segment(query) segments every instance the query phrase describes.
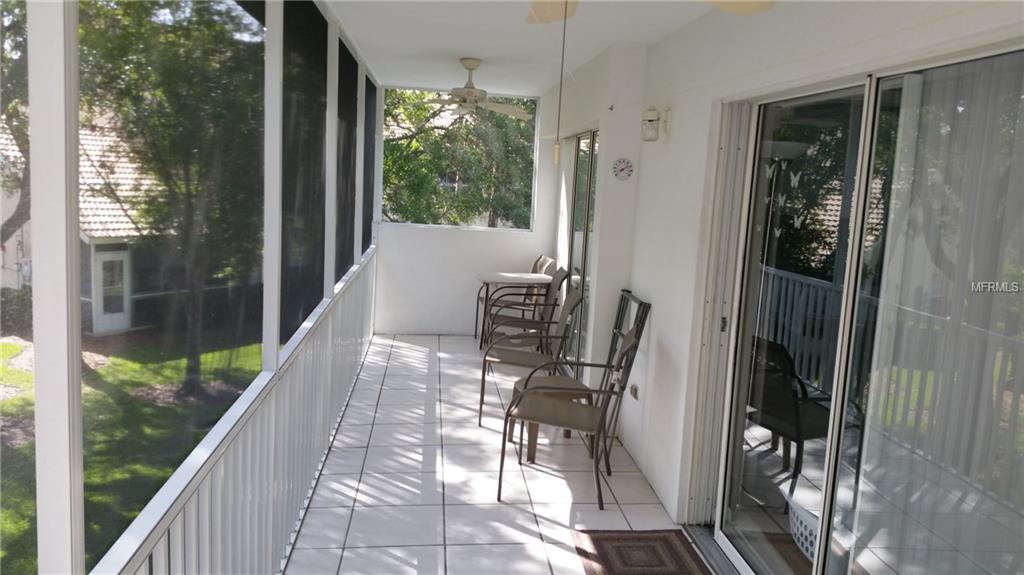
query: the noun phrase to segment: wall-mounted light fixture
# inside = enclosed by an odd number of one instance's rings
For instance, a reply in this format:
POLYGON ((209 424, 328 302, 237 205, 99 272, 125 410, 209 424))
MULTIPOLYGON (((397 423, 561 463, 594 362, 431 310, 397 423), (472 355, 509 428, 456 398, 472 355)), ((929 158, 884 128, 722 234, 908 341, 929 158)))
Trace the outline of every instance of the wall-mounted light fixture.
POLYGON ((642 140, 649 142, 657 141, 659 138, 659 130, 662 124, 664 124, 664 129, 667 135, 669 128, 669 122, 671 115, 671 109, 666 109, 663 116, 655 106, 649 106, 644 112, 642 116, 642 140))

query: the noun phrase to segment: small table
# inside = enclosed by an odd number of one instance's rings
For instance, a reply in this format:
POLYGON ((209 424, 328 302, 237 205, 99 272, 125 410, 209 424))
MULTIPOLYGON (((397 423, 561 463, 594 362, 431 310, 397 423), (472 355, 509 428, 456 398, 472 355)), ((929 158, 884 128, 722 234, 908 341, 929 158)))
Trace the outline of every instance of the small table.
MULTIPOLYGON (((541 273, 515 272, 491 272, 478 275, 478 279, 484 286, 484 316, 479 324, 481 331, 480 348, 483 344, 483 323, 489 315, 490 294, 492 286, 529 286, 546 285, 550 283, 552 278, 550 275, 541 273)), ((477 302, 477 309, 479 312, 479 302, 477 302)))

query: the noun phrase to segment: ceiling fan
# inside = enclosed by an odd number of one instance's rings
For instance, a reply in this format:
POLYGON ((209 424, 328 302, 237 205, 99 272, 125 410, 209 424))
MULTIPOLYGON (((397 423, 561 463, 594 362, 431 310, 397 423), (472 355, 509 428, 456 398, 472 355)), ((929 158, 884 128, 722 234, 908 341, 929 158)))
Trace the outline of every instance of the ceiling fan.
POLYGON ((532 115, 520 108, 513 105, 489 101, 487 91, 476 87, 473 80, 473 73, 483 62, 477 58, 464 57, 459 60, 468 73, 468 80, 464 86, 451 89, 445 93, 448 97, 423 101, 423 104, 434 104, 444 106, 455 106, 455 114, 462 115, 474 112, 478 108, 484 109, 526 121, 532 120, 532 115))

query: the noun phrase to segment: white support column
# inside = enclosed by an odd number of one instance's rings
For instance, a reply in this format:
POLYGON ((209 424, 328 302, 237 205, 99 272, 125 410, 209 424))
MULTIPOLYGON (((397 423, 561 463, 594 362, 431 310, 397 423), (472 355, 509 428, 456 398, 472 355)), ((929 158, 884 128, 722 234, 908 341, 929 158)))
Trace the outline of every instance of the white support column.
POLYGON ((333 296, 336 277, 337 195, 338 167, 338 122, 339 40, 339 30, 337 24, 328 17, 327 52, 327 94, 325 142, 325 206, 324 261, 324 297, 329 299, 333 296))
POLYGON ((84 538, 80 344, 80 280, 78 206, 78 70, 77 3, 43 3, 29 2, 27 13, 30 122, 31 165, 33 270, 34 370, 35 384, 36 476, 38 566, 40 572, 84 574, 84 538))
POLYGON ((280 309, 282 258, 281 236, 282 232, 282 128, 283 100, 283 45, 284 33, 283 4, 281 0, 269 0, 265 5, 266 26, 265 45, 264 190, 263 295, 263 325, 262 368, 266 371, 277 371, 279 358, 278 351, 280 336, 280 309))
POLYGON ((354 238, 353 245, 353 262, 360 262, 362 255, 363 203, 365 180, 366 176, 364 172, 365 144, 366 76, 366 67, 361 61, 358 66, 356 132, 355 180, 356 184, 355 195, 353 229, 354 238))
POLYGON ((385 88, 379 83, 377 88, 376 117, 375 159, 374 166, 375 175, 374 182, 374 192, 373 225, 371 226, 372 244, 377 244, 378 230, 379 224, 382 220, 383 178, 384 133, 385 101, 385 88))

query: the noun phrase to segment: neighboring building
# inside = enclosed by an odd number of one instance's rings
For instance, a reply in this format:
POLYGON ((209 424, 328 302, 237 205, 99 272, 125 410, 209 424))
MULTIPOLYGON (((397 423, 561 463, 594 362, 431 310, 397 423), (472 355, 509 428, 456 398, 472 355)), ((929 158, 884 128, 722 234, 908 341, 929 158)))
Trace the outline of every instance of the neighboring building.
MULTIPOLYGON (((161 183, 143 170, 114 129, 96 126, 82 126, 79 133, 79 219, 82 257, 81 284, 82 318, 85 332, 100 335, 157 325, 178 292, 172 285, 174 265, 156 242, 140 243, 146 236, 155 239, 136 214, 141 198, 160 189, 161 183)), ((32 254, 29 221, 3 245, 1 288, 20 289, 31 284, 32 254)), ((23 159, 10 133, 0 127, 0 159, 5 170, 23 170, 23 159)), ((17 203, 17 193, 3 197, 3 215, 6 219, 17 203)), ((214 285, 207 290, 226 287, 214 285)), ((256 276, 250 283, 259 283, 256 276)))

